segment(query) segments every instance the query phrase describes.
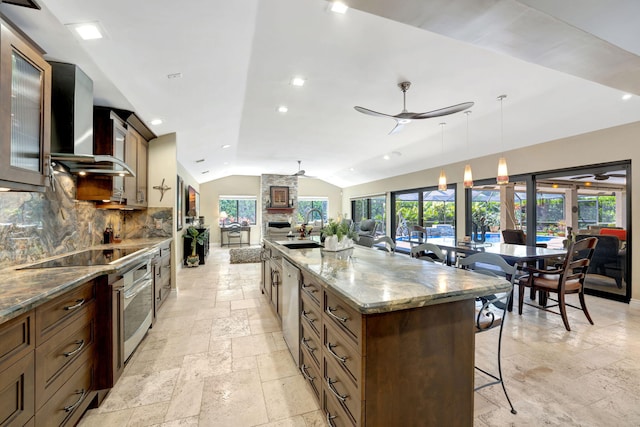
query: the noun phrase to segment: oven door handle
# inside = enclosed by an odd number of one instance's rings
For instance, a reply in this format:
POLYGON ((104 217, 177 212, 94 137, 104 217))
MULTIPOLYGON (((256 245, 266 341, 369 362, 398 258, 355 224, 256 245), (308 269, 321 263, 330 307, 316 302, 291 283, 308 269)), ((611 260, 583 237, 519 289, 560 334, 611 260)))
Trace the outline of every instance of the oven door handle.
POLYGON ((134 286, 129 289, 125 289, 124 295, 125 299, 125 300, 133 298, 146 288, 151 286, 153 282, 151 279, 147 279, 149 280, 141 280, 134 286))

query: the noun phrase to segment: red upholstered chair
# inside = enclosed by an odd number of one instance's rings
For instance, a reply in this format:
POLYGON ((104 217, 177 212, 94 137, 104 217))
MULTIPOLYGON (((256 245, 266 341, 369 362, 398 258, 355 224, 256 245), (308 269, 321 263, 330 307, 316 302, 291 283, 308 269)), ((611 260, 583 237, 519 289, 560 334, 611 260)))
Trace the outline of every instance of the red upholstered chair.
POLYGON ((600 235, 612 235, 617 236, 620 241, 622 242, 626 242, 627 237, 627 233, 626 229, 605 228, 601 228, 603 229, 600 229, 600 235))

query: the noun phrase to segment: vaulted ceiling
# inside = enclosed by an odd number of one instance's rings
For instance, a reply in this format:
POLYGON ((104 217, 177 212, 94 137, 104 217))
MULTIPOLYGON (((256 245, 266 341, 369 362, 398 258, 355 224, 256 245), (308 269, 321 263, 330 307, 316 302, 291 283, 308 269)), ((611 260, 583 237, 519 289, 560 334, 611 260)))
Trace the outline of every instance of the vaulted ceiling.
POLYGON ((640 26, 634 21, 640 14, 640 3, 635 0, 519 0, 348 0, 351 7, 344 16, 330 12, 326 0, 245 0, 241 1, 197 0, 182 2, 163 0, 38 0, 42 11, 1 4, 0 10, 46 50, 48 59, 77 63, 94 81, 94 103, 134 110, 143 120, 162 119, 162 125, 151 126, 156 134, 177 133, 179 161, 200 183, 230 175, 290 174, 298 171, 298 159, 308 174, 343 187, 640 120, 640 26), (464 113, 410 122, 399 134, 387 135, 396 123, 392 119, 361 114, 352 108, 357 105, 392 115, 402 111, 403 99, 398 82, 412 81, 406 97, 408 111, 424 112, 467 101, 475 102, 468 119, 464 113), (79 41, 64 24, 99 21, 108 36, 101 40, 79 41), (504 138, 501 138, 500 103, 496 97, 507 94, 503 102, 504 138), (303 88, 290 85, 293 75, 307 79, 303 88), (289 108, 287 114, 276 111, 283 104, 289 108), (622 102, 625 92, 634 96, 622 102))

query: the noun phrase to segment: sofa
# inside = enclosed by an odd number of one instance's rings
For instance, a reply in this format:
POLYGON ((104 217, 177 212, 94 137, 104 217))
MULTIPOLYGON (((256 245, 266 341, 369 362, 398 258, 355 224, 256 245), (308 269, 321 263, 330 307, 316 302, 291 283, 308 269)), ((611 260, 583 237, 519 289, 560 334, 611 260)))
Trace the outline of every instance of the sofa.
MULTIPOLYGON (((622 282, 626 276, 625 270, 626 256, 626 250, 621 248, 620 240, 616 235, 600 234, 595 236, 598 240, 591 262, 588 273, 597 274, 613 278, 618 288, 622 288, 622 282)), ((580 240, 589 237, 594 237, 594 235, 588 234, 580 234, 576 236, 576 240, 580 240)))

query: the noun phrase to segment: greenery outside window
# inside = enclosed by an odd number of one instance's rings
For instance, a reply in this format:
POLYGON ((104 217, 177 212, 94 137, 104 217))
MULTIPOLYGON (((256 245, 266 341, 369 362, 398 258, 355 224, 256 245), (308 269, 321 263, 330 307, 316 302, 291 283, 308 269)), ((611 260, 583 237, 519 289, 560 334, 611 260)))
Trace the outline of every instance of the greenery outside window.
POLYGON ((386 195, 378 195, 369 197, 357 198, 351 200, 351 216, 354 222, 358 222, 364 219, 373 219, 377 221, 379 225, 377 230, 378 234, 386 234, 386 195))
MULTIPOLYGON (((310 210, 315 209, 319 209, 322 213, 322 218, 325 223, 328 223, 328 198, 324 197, 302 197, 298 196, 297 217, 297 223, 304 223, 306 220, 307 214, 310 210)), ((317 213, 313 213, 313 217, 309 218, 309 221, 319 220, 320 218, 317 213)))
POLYGON ((219 211, 218 215, 221 225, 236 222, 242 225, 256 225, 256 216, 257 198, 254 196, 220 196, 219 201, 219 211))

